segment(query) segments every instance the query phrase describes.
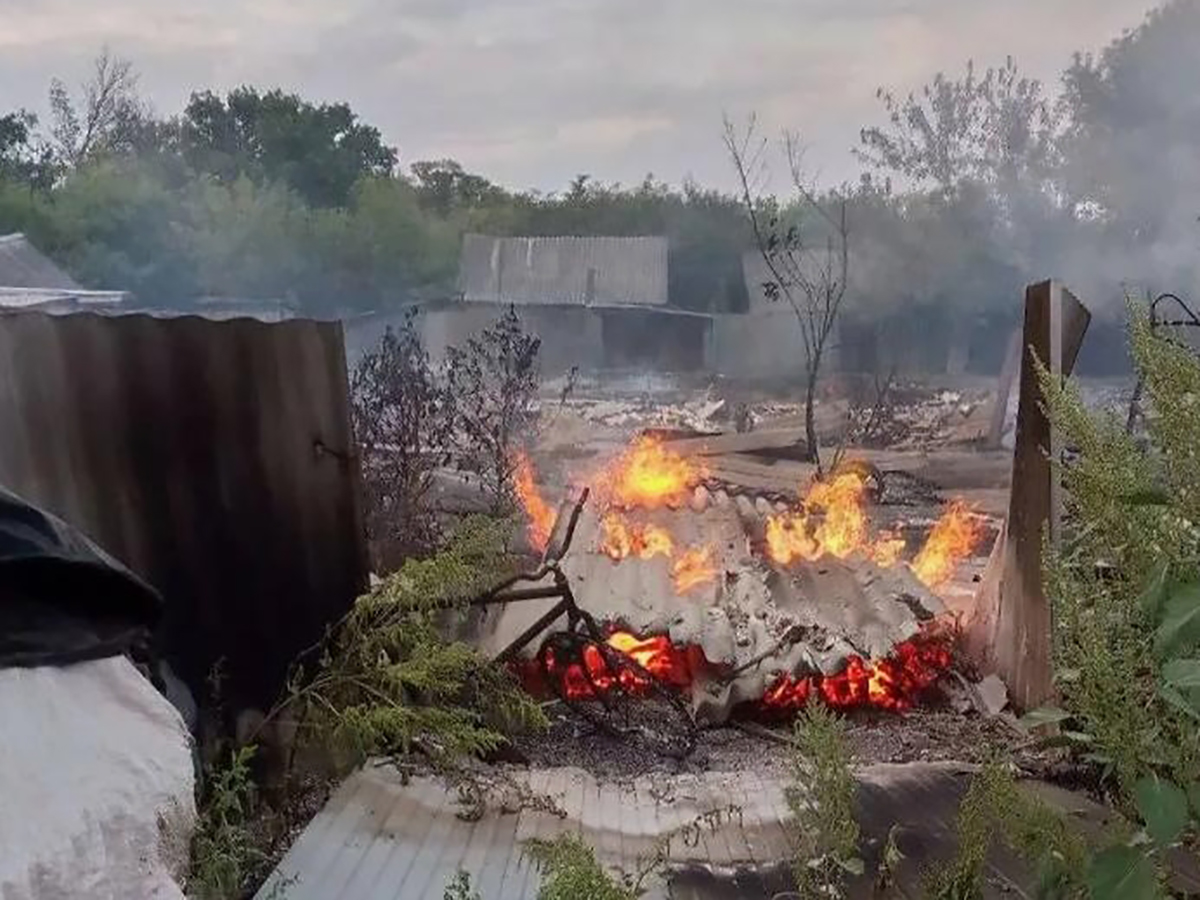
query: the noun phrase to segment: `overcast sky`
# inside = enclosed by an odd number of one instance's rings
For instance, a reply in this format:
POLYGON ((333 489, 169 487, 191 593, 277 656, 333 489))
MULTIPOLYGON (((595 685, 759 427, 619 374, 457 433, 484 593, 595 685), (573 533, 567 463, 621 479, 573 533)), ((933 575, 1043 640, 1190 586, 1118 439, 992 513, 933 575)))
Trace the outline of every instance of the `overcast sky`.
POLYGON ((77 85, 102 43, 135 62, 145 93, 159 113, 176 113, 192 90, 249 84, 282 87, 316 100, 345 100, 400 150, 402 162, 447 156, 510 187, 559 190, 578 172, 608 181, 637 182, 648 172, 675 184, 688 174, 707 184, 728 188, 731 174, 719 140, 723 110, 739 117, 755 109, 765 126, 798 128, 810 149, 808 158, 826 182, 852 177, 858 169, 850 153, 861 126, 881 118, 875 88, 915 89, 940 69, 958 73, 969 57, 982 67, 1012 54, 1025 71, 1053 83, 1075 50, 1095 50, 1143 19, 1147 0, 198 0, 0 0, 0 111, 22 105, 43 112, 48 81, 55 75, 77 85))

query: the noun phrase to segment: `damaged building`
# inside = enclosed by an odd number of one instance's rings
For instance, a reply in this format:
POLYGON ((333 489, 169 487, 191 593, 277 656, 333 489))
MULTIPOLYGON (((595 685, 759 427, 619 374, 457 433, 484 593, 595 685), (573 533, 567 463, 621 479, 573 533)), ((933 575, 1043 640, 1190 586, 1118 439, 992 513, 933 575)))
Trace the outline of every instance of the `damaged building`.
POLYGON ((109 312, 120 307, 127 297, 124 292, 87 290, 38 250, 23 233, 0 235, 0 311, 37 311, 58 314, 76 312, 109 312))
MULTIPOLYGON (((464 236, 456 294, 420 304, 420 323, 425 345, 434 361, 444 357, 447 347, 461 345, 496 319, 503 308, 517 307, 525 328, 543 338, 540 359, 543 373, 552 376, 577 367, 583 371, 652 369, 675 372, 702 371, 710 366, 712 316, 670 303, 667 238, 661 237, 498 237, 470 234, 464 236)), ((346 322, 349 356, 352 360, 377 341, 387 327, 400 323, 403 314, 370 316, 346 322)))

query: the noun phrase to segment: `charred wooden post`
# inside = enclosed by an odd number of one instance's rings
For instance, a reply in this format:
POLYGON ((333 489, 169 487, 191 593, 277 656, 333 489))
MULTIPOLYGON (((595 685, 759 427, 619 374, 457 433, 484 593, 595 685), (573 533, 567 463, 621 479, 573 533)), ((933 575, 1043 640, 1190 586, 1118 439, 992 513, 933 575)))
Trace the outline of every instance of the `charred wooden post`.
POLYGON ((1050 463, 1062 450, 1042 407, 1034 359, 1042 360, 1056 376, 1065 377, 1071 373, 1091 315, 1072 294, 1056 282, 1049 281, 1029 286, 1026 293, 1019 401, 1009 516, 995 545, 977 597, 974 619, 970 624, 970 641, 977 658, 1006 681, 1015 706, 1027 709, 1046 701, 1052 691, 1051 614, 1043 587, 1041 559, 1043 535, 1048 532, 1052 541, 1058 537, 1060 506, 1058 479, 1050 463))

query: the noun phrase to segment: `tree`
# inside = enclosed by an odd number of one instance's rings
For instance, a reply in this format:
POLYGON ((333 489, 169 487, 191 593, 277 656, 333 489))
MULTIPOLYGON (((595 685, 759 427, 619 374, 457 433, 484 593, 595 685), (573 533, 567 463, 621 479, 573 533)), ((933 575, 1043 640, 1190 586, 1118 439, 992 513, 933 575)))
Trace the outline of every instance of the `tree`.
POLYGON ((977 78, 973 63, 968 61, 965 74, 955 81, 939 71, 918 95, 910 94, 902 100, 882 87, 876 92, 887 113, 888 125, 864 128, 861 132, 861 147, 855 151, 860 159, 877 169, 904 176, 919 186, 931 185, 948 196, 968 180, 988 184, 1003 192, 1024 180, 1045 178, 1054 156, 1057 116, 1043 95, 1040 81, 1022 76, 1011 56, 1002 67, 988 69, 982 78, 977 78))
POLYGON ((314 267, 309 252, 310 212, 295 194, 282 185, 259 186, 244 176, 229 184, 203 181, 193 184, 187 192, 185 213, 179 227, 181 240, 195 267, 197 287, 203 295, 281 300, 305 284, 314 267))
POLYGON ((506 193, 484 177, 466 172, 458 162, 450 159, 414 162, 410 168, 415 181, 417 193, 422 205, 443 215, 447 215, 459 208, 480 206, 506 199, 506 193))
POLYGON ((128 152, 137 146, 149 118, 145 105, 137 93, 138 77, 129 61, 112 55, 106 47, 94 61, 91 77, 82 85, 79 99, 74 101, 64 83, 58 79, 52 79, 49 95, 51 114, 50 141, 56 163, 64 169, 77 169, 84 161, 101 154, 116 154, 128 152))
POLYGON ((465 347, 448 347, 446 372, 448 393, 454 406, 455 432, 460 466, 476 473, 491 501, 493 513, 503 515, 511 512, 518 444, 532 428, 535 416, 532 406, 539 384, 537 360, 541 338, 524 332, 514 307, 510 306, 501 317, 478 336, 469 338, 465 347))
POLYGON ((53 181, 53 166, 49 148, 34 139, 38 118, 28 110, 21 109, 0 117, 0 180, 16 183, 42 189, 48 189, 53 181))
POLYGON ((179 227, 186 217, 184 201, 161 182, 156 174, 132 159, 99 160, 67 175, 51 194, 46 225, 35 238, 41 248, 59 262, 88 288, 131 290, 144 304, 168 305, 187 301, 196 294, 195 271, 179 227))
POLYGON ((845 196, 834 196, 832 205, 823 203, 804 179, 802 148, 795 134, 784 134, 784 145, 792 186, 796 192, 799 216, 784 219, 775 203, 763 201, 758 185, 763 174, 766 140, 758 137, 753 116, 741 135, 729 119, 725 120, 725 144, 737 173, 742 199, 760 256, 772 278, 762 286, 769 300, 786 302, 794 313, 800 329, 805 357, 805 423, 808 458, 821 474, 821 458, 814 413, 817 386, 826 353, 838 319, 850 275, 850 251, 845 196), (825 232, 824 246, 809 240, 815 219, 825 232))
POLYGON ((897 175, 911 185, 901 209, 906 231, 921 238, 907 242, 906 261, 882 274, 875 290, 906 293, 917 301, 943 306, 949 324, 947 369, 955 374, 967 364, 973 317, 986 308, 1011 308, 1023 284, 1040 277, 1063 257, 1063 245, 1071 231, 1070 217, 1063 212, 1055 184, 1061 118, 1037 80, 1023 76, 1011 56, 1000 67, 990 68, 979 78, 972 62, 957 80, 939 72, 917 93, 901 98, 881 88, 878 92, 887 116, 887 125, 863 128, 858 157, 890 178, 897 175))
POLYGON ((184 156, 193 169, 230 183, 243 175, 257 182, 279 182, 290 188, 315 207, 345 207, 356 182, 366 176, 392 176, 398 161, 395 149, 384 145, 379 130, 362 122, 346 103, 314 104, 276 89, 265 93, 245 86, 229 92, 224 99, 210 92, 193 94, 183 114, 180 139, 184 156))
POLYGON ((416 326, 415 313, 410 313, 396 332, 388 328, 378 346, 366 354, 354 369, 351 387, 355 433, 363 465, 368 531, 390 569, 403 558, 428 552, 437 544, 438 525, 427 499, 432 488, 435 469, 446 462, 452 423, 447 394, 437 383, 416 326))
POLYGON ((1200 183, 1197 149, 1200 145, 1200 101, 1193 87, 1200 75, 1200 62, 1193 50, 1200 38, 1200 1, 1172 0, 1150 13, 1141 26, 1112 42, 1098 57, 1077 56, 1064 77, 1063 108, 1068 122, 1062 142, 1062 189, 1070 207, 1085 226, 1084 239, 1074 253, 1078 270, 1112 283, 1135 282, 1156 293, 1195 283, 1200 183))

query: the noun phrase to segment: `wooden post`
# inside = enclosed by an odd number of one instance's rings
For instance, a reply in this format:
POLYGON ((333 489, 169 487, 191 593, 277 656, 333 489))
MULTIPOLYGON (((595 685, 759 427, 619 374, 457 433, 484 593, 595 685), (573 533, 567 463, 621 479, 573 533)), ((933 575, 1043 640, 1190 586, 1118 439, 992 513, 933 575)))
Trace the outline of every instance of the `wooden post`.
POLYGON ((1010 337, 998 384, 995 406, 993 410, 985 445, 986 449, 999 449, 1002 443, 1009 400, 1022 358, 1022 328, 1016 328, 1010 337))
POLYGON ((1004 678, 1015 706, 1026 710, 1045 702, 1052 692, 1051 616, 1043 585, 1041 559, 1043 536, 1048 530, 1051 540, 1057 539, 1060 516, 1058 480, 1050 464, 1050 454, 1062 450, 1041 407, 1041 395, 1034 364, 1035 356, 1062 378, 1071 373, 1091 315, 1071 293, 1054 282, 1043 282, 1027 288, 1022 345, 1020 389, 1009 513, 986 569, 967 634, 971 649, 984 666, 1004 678))

